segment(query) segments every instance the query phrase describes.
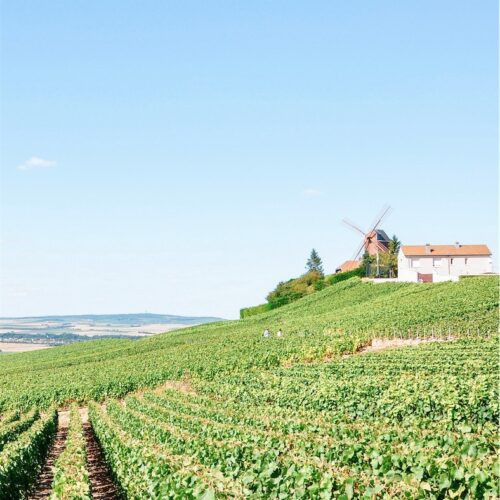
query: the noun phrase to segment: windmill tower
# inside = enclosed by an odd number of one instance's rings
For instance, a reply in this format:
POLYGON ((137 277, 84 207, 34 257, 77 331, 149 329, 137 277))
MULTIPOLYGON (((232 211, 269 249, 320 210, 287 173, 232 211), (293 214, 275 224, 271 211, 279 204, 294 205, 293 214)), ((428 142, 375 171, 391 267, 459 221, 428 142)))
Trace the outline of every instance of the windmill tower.
POLYGON ((380 276, 380 253, 387 253, 389 250, 389 237, 383 230, 379 228, 382 222, 392 210, 389 205, 385 205, 381 210, 370 227, 370 230, 366 232, 362 230, 359 226, 347 219, 343 219, 343 223, 348 227, 362 235, 363 239, 361 245, 356 252, 352 260, 354 261, 358 261, 362 253, 366 252, 370 255, 376 257, 376 261, 377 269, 376 276, 380 276))

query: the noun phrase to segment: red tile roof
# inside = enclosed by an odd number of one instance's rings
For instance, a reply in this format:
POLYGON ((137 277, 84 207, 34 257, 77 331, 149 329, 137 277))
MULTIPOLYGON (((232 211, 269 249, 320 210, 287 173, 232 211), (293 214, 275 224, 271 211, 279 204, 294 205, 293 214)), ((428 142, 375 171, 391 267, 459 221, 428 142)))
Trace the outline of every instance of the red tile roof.
POLYGON ((341 266, 338 267, 341 269, 341 272, 345 272, 353 270, 358 268, 361 264, 361 262, 356 260, 347 260, 349 261, 345 261, 341 266))
POLYGON ((490 256, 491 252, 487 246, 488 245, 430 245, 430 253, 427 249, 427 245, 403 245, 401 248, 405 256, 480 256, 490 256))

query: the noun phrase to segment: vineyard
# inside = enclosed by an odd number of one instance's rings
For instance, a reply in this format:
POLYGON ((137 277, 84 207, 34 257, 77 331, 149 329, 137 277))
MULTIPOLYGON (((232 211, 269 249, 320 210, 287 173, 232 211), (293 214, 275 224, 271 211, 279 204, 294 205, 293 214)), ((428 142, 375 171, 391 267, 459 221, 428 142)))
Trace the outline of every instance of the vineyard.
POLYGON ((374 354, 369 354, 326 365, 298 366, 293 369, 218 378, 210 382, 196 384, 191 395, 175 390, 148 392, 119 401, 107 401, 106 410, 94 404, 91 408, 92 421, 118 483, 131 499, 142 495, 149 498, 190 497, 320 498, 372 496, 385 492, 394 497, 442 496, 445 491, 451 496, 496 497, 498 466, 496 459, 498 402, 496 343, 475 340, 374 354), (479 368, 470 376, 475 365, 479 368))
POLYGON ((214 323, 136 341, 106 340, 0 357, 0 498, 25 498, 34 488, 59 427, 57 408, 70 408, 68 426, 53 464, 49 483, 51 499, 64 498, 213 498, 497 498, 500 470, 498 460, 498 278, 466 278, 457 283, 425 284, 392 283, 375 285, 356 278, 342 282, 281 308, 243 320, 214 323), (94 444, 99 450, 116 491, 108 496, 98 496, 92 467, 94 444), (416 346, 362 353, 374 339, 415 339, 416 346), (283 337, 262 338, 263 329, 284 331, 283 337))

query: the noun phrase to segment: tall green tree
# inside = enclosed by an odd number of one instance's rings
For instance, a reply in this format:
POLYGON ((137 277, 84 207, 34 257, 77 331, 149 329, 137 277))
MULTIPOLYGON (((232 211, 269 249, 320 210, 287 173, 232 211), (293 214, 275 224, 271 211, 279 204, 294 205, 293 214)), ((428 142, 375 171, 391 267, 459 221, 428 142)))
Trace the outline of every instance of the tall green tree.
POLYGON ((324 276, 323 264, 321 259, 317 251, 313 248, 309 257, 306 264, 306 268, 308 272, 314 271, 318 272, 322 276, 324 276))
POLYGON ((366 249, 362 257, 361 265, 364 270, 365 274, 367 277, 371 277, 374 272, 375 268, 373 264, 375 263, 375 257, 369 254, 369 253, 366 249))
POLYGON ((388 249, 389 247, 389 253, 393 255, 397 255, 401 246, 401 242, 397 237, 396 235, 393 235, 389 242, 388 249))
POLYGON ((401 246, 401 241, 394 234, 389 242, 388 248, 389 250, 388 254, 387 263, 389 271, 389 277, 398 277, 398 256, 399 250, 401 246))

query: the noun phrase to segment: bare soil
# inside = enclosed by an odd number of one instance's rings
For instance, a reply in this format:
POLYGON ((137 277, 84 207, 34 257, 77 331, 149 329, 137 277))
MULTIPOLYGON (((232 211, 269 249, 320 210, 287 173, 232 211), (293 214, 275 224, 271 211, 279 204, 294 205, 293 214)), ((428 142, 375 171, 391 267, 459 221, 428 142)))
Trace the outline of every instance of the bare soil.
MULTIPOLYGON (((88 408, 80 408, 80 414, 82 419, 86 441, 89 479, 91 484, 92 494, 93 499, 113 500, 119 498, 117 490, 111 478, 111 475, 103 456, 102 451, 96 440, 91 426, 88 420, 88 408)), ((55 462, 65 447, 69 423, 69 411, 59 411, 58 416, 58 429, 53 443, 50 449, 44 465, 37 479, 34 490, 29 496, 29 500, 35 500, 48 499, 51 494, 51 488, 54 477, 53 470, 55 462)))
POLYGON ((119 498, 117 489, 112 480, 110 471, 106 463, 101 449, 96 439, 92 428, 88 420, 87 408, 81 410, 82 417, 85 436, 87 443, 87 455, 89 479, 91 484, 92 499, 114 500, 119 498))
POLYGON ((196 394, 196 392, 189 381, 190 380, 181 380, 179 381, 165 381, 162 385, 158 386, 154 389, 154 392, 161 393, 167 389, 173 389, 177 390, 186 394, 196 394))
POLYGON ((446 342, 454 340, 454 338, 450 336, 450 337, 444 339, 438 338, 414 339, 373 339, 371 345, 366 346, 358 351, 358 353, 362 353, 375 352, 383 350, 390 348, 410 346, 414 346, 422 344, 438 342, 446 342))
POLYGON ((48 499, 51 493, 51 487, 53 479, 53 466, 60 454, 64 449, 67 435, 69 420, 69 411, 60 411, 58 415, 58 426, 56 436, 47 456, 45 463, 38 477, 33 492, 27 497, 31 500, 48 499))

